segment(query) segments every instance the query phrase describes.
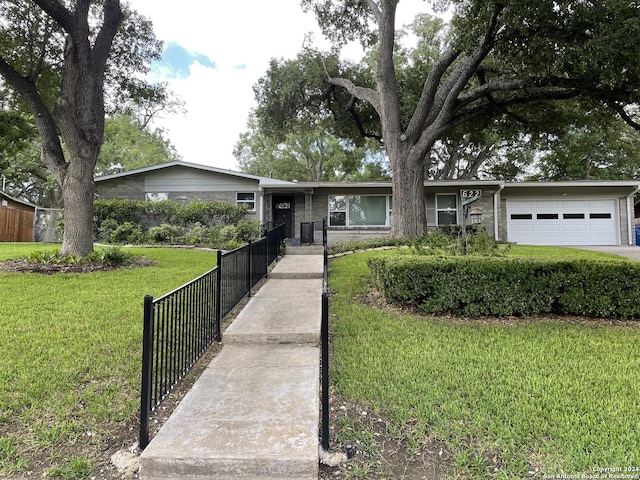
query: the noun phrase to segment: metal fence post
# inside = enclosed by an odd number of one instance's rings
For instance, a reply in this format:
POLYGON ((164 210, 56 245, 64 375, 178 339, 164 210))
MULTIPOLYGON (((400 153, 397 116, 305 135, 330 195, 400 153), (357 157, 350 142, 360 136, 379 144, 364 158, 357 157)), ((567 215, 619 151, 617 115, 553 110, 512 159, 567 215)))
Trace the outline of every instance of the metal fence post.
POLYGON ((153 352, 154 319, 153 310, 153 297, 147 294, 144 298, 143 337, 141 397, 140 410, 140 434, 139 443, 140 449, 145 449, 149 442, 149 433, 148 429, 151 406, 151 385, 153 352))
POLYGON ((322 375, 322 448, 327 452, 329 448, 329 438, 330 434, 329 423, 329 327, 329 303, 328 280, 328 252, 327 229, 326 218, 324 218, 322 223, 323 231, 323 279, 321 333, 321 353, 322 375))
POLYGON ((218 249, 217 254, 217 270, 215 290, 216 299, 215 312, 214 338, 217 342, 221 341, 221 322, 222 292, 221 284, 222 282, 222 251, 218 249))
POLYGON ((328 294, 325 290, 322 295, 322 311, 321 334, 322 350, 321 354, 322 372, 322 448, 327 452, 329 448, 329 349, 328 316, 328 294))
POLYGON ((253 275, 253 241, 250 241, 248 245, 248 269, 247 280, 247 291, 248 297, 251 297, 251 290, 253 275))

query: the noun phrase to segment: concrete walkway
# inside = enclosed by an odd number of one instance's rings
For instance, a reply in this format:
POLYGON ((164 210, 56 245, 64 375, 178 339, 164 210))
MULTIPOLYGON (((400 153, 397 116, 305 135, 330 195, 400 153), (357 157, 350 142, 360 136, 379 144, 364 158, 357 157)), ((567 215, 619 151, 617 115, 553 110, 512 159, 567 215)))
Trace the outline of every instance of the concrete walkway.
POLYGON ((142 454, 140 476, 141 480, 167 480, 171 479, 208 480, 234 479, 255 480, 318 480, 319 358, 323 256, 317 250, 305 250, 287 247, 287 255, 280 260, 261 289, 253 296, 223 335, 223 347, 142 454), (297 255, 306 251, 312 255, 297 255))
POLYGON ((576 248, 597 251, 615 254, 620 256, 625 257, 631 260, 640 261, 640 247, 634 245, 632 246, 587 246, 573 247, 576 248))

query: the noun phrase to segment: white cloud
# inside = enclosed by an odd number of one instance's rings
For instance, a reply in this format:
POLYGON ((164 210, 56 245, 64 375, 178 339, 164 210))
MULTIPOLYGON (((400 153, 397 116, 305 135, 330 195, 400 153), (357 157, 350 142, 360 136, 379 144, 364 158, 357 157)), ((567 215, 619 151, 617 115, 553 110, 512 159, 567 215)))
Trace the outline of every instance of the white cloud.
POLYGON ((163 64, 154 69, 155 76, 162 74, 169 85, 185 102, 188 112, 184 117, 174 116, 161 119, 156 125, 168 130, 168 137, 185 161, 209 164, 224 168, 237 168, 232 151, 240 133, 245 130, 247 118, 254 101, 252 86, 265 72, 271 58, 291 58, 300 50, 306 33, 316 28, 314 16, 302 13, 298 0, 236 0, 232 1, 208 0, 183 0, 178 3, 153 0, 130 0, 131 7, 152 20, 156 36, 167 44, 174 42, 188 51, 203 55, 215 63, 215 69, 205 67, 196 61, 191 64, 187 78, 179 78, 163 64))
MULTIPOLYGON (((232 151, 240 133, 244 131, 250 109, 254 106, 253 85, 265 73, 271 58, 293 58, 301 49, 306 33, 313 31, 316 44, 322 41, 314 16, 303 12, 298 0, 185 0, 170 2, 154 0, 128 0, 131 7, 152 20, 156 36, 167 45, 175 43, 195 56, 201 55, 211 63, 193 58, 182 78, 164 64, 154 68, 154 76, 168 82, 170 88, 184 100, 188 111, 185 116, 173 116, 160 119, 155 125, 167 130, 169 139, 185 161, 208 164, 224 168, 238 169, 232 151)), ((405 23, 404 9, 399 8, 402 20, 398 23, 405 23)), ((351 55, 359 55, 358 50, 350 49, 351 55)))

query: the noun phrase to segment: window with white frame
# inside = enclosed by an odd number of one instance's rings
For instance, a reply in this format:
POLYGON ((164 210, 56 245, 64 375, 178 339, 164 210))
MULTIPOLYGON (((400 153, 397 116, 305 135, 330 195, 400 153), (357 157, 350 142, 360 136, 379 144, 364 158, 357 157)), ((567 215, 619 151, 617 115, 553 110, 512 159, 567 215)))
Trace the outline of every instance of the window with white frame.
POLYGON ((255 192, 236 192, 236 205, 244 205, 251 211, 255 211, 255 192))
POLYGON ((145 200, 151 202, 157 202, 161 201, 168 200, 168 193, 162 192, 146 192, 145 195, 145 200))
POLYGON ((329 226, 353 226, 357 227, 376 226, 389 226, 391 217, 391 197, 386 195, 331 195, 329 198, 329 226))
POLYGON ((437 225, 454 225, 458 223, 457 218, 457 194, 436 194, 437 225))

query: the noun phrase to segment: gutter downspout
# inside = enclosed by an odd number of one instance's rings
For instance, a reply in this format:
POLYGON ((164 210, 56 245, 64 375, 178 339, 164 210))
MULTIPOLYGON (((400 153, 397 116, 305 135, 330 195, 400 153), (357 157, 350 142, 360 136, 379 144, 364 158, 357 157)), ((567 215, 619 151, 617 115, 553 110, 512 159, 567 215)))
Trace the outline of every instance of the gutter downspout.
POLYGON ((640 189, 640 184, 633 189, 635 190, 627 196, 627 216, 628 238, 628 245, 634 245, 633 224, 634 213, 633 202, 633 198, 640 189))
POLYGON ((505 187, 504 183, 501 183, 499 188, 493 195, 494 230, 494 238, 496 241, 499 240, 499 216, 500 194, 505 187))
POLYGON ((259 221, 261 225, 264 224, 265 219, 264 216, 264 188, 261 186, 259 186, 259 205, 258 209, 259 221))

